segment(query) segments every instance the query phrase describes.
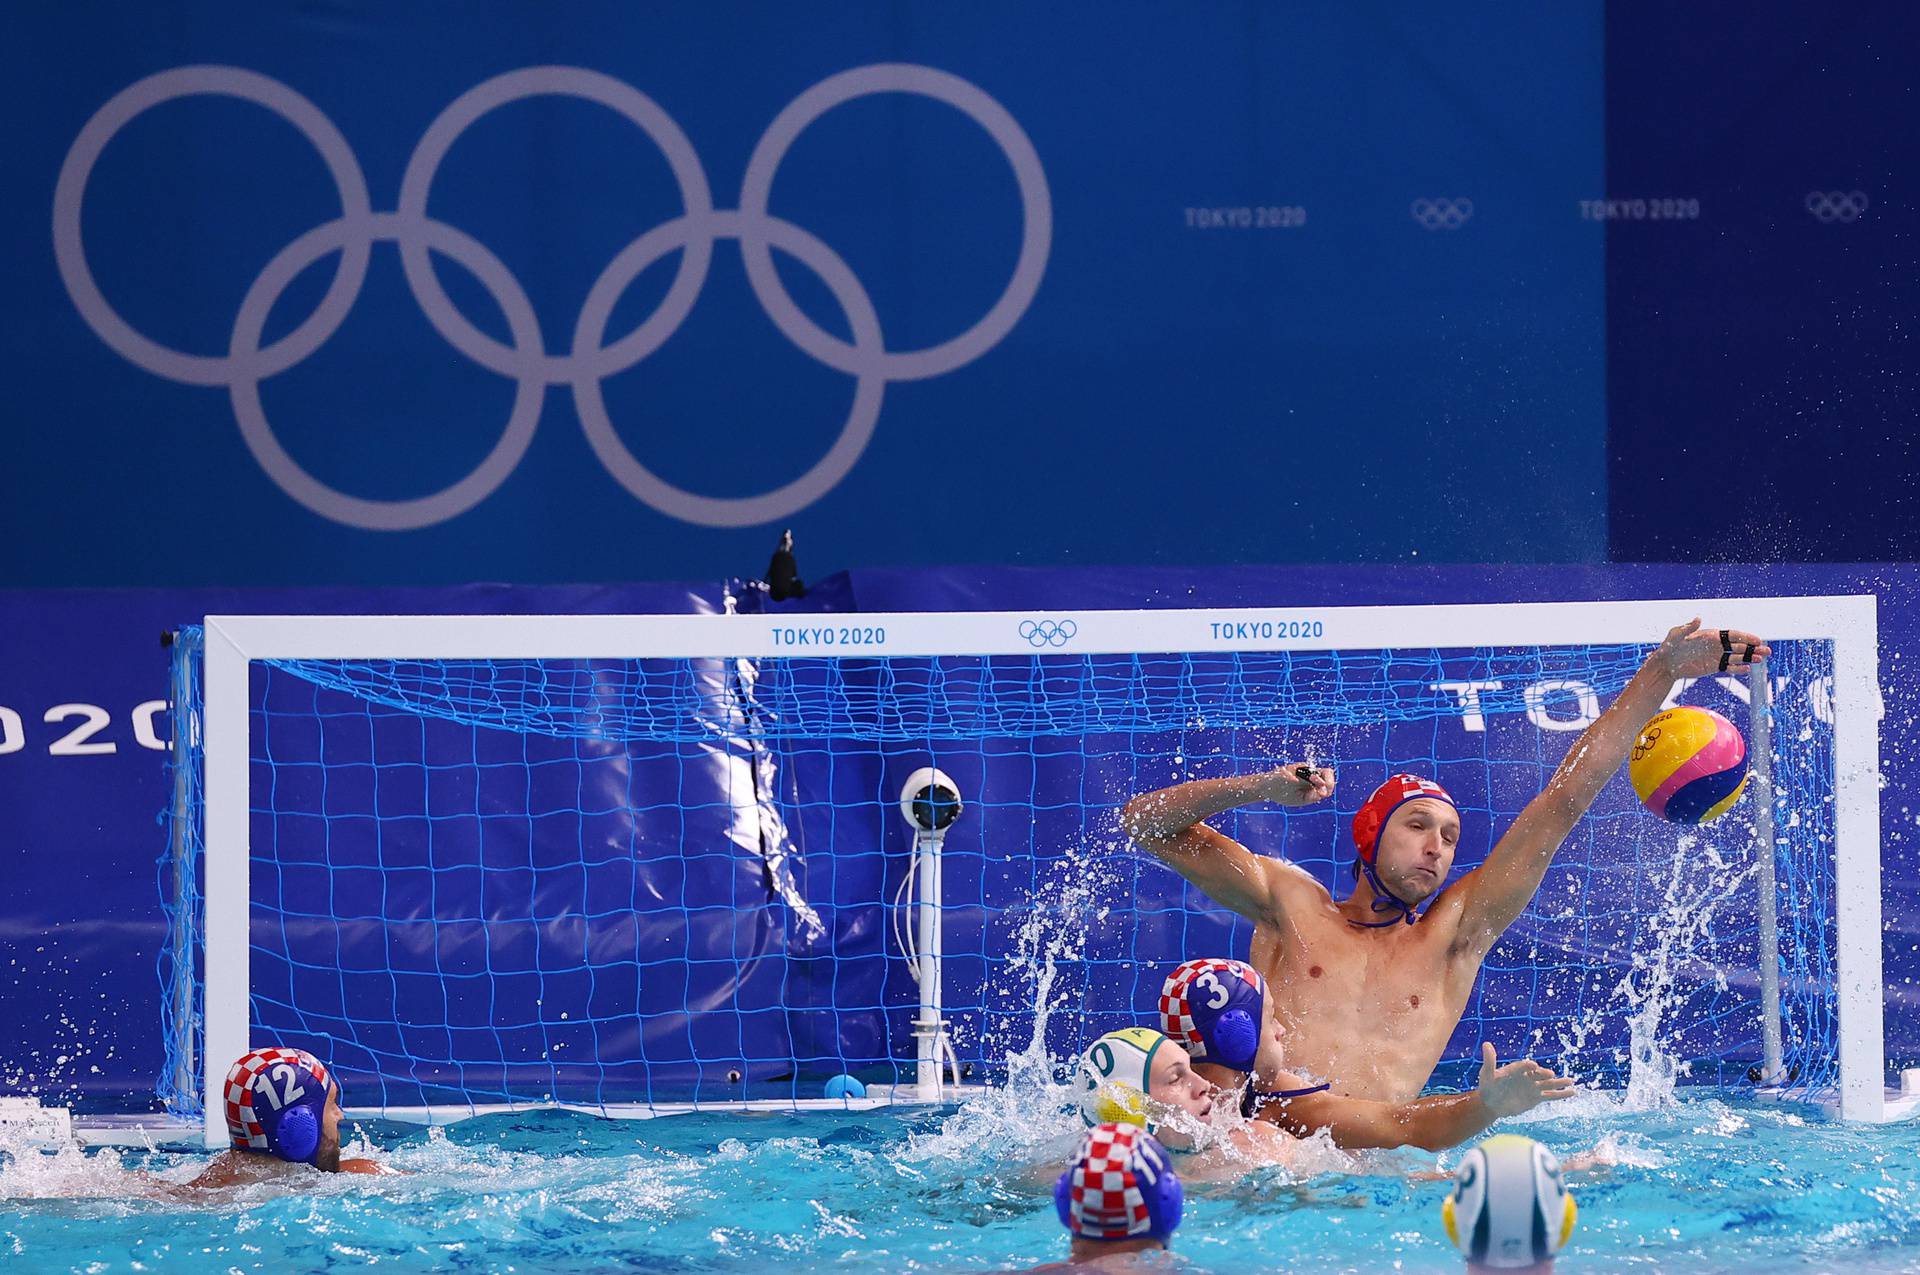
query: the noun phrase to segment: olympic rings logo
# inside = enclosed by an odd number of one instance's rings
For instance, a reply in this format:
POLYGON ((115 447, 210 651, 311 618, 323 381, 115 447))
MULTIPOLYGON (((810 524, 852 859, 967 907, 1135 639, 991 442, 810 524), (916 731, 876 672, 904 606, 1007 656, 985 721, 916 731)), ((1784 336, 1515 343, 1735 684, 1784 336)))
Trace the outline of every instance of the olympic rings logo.
POLYGON ((1411 216, 1418 224, 1429 230, 1443 229, 1456 230, 1472 217, 1475 208, 1470 198, 1416 198, 1410 206, 1411 216))
POLYGON ((1036 648, 1063 646, 1077 634, 1077 623, 1071 619, 1056 621, 1043 619, 1022 621, 1018 628, 1019 636, 1036 648))
POLYGON ((1805 197, 1805 207, 1810 214, 1823 223, 1850 222, 1858 220, 1867 210, 1869 202, 1867 194, 1856 190, 1848 192, 1833 191, 1829 192, 1811 191, 1805 197))
POLYGON ((1037 291, 1050 253, 1053 208, 1039 157, 1023 129, 997 101, 965 79, 930 67, 892 63, 861 66, 826 78, 779 111, 749 156, 736 209, 716 208, 699 158, 679 125, 654 101, 617 78, 579 67, 532 66, 490 78, 455 99, 429 126, 405 167, 395 212, 374 212, 359 162, 338 128, 307 99, 278 80, 233 66, 183 66, 142 79, 114 96, 84 126, 66 156, 56 187, 52 220, 56 262, 67 291, 93 332, 125 359, 154 374, 186 384, 226 387, 246 447, 276 484, 304 507, 337 523, 374 530, 414 530, 455 518, 491 495, 516 468, 531 442, 549 385, 569 386, 584 431, 601 464, 632 495, 662 513, 701 526, 740 527, 773 521, 810 505, 844 478, 872 438, 887 383, 937 377, 967 364, 995 346, 1023 316, 1037 291), (197 355, 166 347, 132 328, 109 304, 92 276, 82 241, 82 211, 88 180, 105 146, 134 118, 160 104, 199 95, 231 96, 260 106, 285 119, 317 149, 337 188, 341 214, 296 238, 265 266, 243 297, 224 356, 197 355), (943 102, 975 120, 999 146, 1014 171, 1024 216, 1019 253, 1006 289, 973 327, 939 344, 916 350, 888 350, 870 296, 841 257, 818 237, 768 211, 779 163, 804 129, 835 106, 882 92, 914 94, 943 102), (312 476, 281 446, 261 405, 260 383, 304 361, 337 332, 360 293, 374 243, 396 243, 409 289, 436 331, 463 356, 517 383, 514 401, 499 441, 473 471, 441 491, 409 499, 373 500, 343 493, 312 476), (549 353, 525 289, 491 250, 426 210, 435 174, 455 140, 481 117, 505 104, 540 96, 576 97, 605 106, 640 128, 664 154, 679 190, 684 213, 646 232, 614 256, 589 291, 565 353, 549 353), (783 335, 815 360, 855 378, 854 404, 832 448, 805 474, 770 492, 742 498, 709 497, 672 485, 645 467, 616 434, 600 384, 659 350, 685 320, 703 287, 716 241, 737 240, 755 298, 783 335), (336 252, 340 261, 319 306, 289 334, 263 345, 266 319, 287 286, 311 265, 336 252), (453 259, 485 288, 506 319, 511 345, 488 336, 461 314, 434 275, 432 253, 453 259), (796 259, 825 283, 848 321, 851 342, 821 329, 794 303, 775 269, 773 249, 796 259), (630 331, 609 340, 608 319, 623 293, 647 267, 677 250, 679 267, 660 306, 630 331))

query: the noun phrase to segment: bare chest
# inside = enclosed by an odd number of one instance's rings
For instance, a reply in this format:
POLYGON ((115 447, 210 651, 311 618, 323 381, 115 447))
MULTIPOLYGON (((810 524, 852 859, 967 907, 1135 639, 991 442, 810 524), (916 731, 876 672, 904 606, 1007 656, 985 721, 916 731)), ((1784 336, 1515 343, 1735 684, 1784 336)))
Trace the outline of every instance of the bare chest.
POLYGON ((1385 1099, 1416 1094, 1442 1051, 1464 1007, 1473 977, 1451 955, 1447 936, 1438 928, 1400 927, 1391 932, 1353 927, 1333 908, 1317 909, 1279 929, 1264 927, 1255 934, 1250 956, 1266 978, 1278 1022, 1284 1033, 1286 1066, 1333 1082, 1338 1091, 1385 1099))

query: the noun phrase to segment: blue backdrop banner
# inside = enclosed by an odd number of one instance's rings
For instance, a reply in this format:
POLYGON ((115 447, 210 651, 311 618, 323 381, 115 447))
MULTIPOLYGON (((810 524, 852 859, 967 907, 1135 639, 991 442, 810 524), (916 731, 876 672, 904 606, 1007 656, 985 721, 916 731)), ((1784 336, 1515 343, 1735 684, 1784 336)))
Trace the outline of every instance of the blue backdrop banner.
POLYGON ((443 3, 271 6, 197 0, 183 5, 10 6, 0 18, 9 191, 0 219, 0 359, 15 420, 0 535, 33 551, 0 557, 0 585, 425 583, 728 574, 759 565, 772 528, 799 523, 819 560, 868 563, 1333 560, 1596 560, 1606 548, 1602 226, 1576 211, 1603 186, 1601 5, 1215 6, 860 3, 836 6, 443 3))

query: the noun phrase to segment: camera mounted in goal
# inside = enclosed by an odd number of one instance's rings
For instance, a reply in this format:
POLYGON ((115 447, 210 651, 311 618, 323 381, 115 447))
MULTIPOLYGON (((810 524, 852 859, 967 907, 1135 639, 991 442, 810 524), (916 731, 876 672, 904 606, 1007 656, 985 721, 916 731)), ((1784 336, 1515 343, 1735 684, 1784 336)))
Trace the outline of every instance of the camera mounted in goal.
POLYGON ((923 767, 912 773, 903 786, 900 797, 900 807, 903 818, 920 833, 942 835, 959 818, 964 808, 958 785, 942 771, 932 767, 923 767))

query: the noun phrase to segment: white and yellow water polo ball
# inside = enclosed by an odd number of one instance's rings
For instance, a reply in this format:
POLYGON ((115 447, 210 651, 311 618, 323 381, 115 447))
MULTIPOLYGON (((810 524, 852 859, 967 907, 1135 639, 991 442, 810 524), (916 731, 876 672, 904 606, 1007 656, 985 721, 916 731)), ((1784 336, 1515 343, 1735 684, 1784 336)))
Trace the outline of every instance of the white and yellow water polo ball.
POLYGON ((1742 797, 1748 776, 1747 747, 1741 732, 1728 719, 1708 709, 1682 706, 1662 712, 1647 722, 1631 749, 1628 774, 1638 798, 1653 813, 1671 822, 1692 825, 1708 823, 1726 812, 1742 797))
POLYGON ((1076 1074, 1077 1103, 1084 1124, 1090 1128, 1103 1123, 1122 1122, 1140 1125, 1152 1134, 1157 1124, 1149 1119, 1149 1098, 1151 1069, 1156 1052, 1169 1041, 1161 1032, 1143 1027, 1131 1027, 1104 1034, 1083 1053, 1076 1074))
POLYGON ((1565 1246, 1576 1224, 1577 1208, 1565 1185, 1559 1162, 1543 1145, 1519 1135, 1496 1135, 1469 1151, 1458 1169, 1454 1187, 1443 1203, 1443 1221, 1448 1237, 1472 1264, 1492 1268, 1525 1268, 1547 1262, 1565 1246))

